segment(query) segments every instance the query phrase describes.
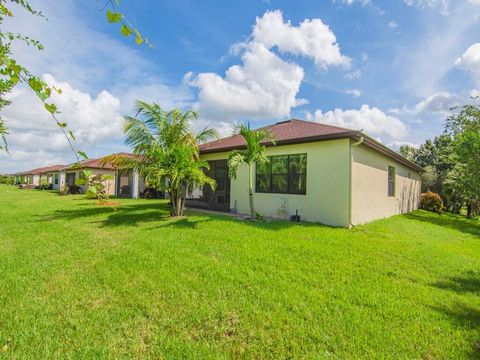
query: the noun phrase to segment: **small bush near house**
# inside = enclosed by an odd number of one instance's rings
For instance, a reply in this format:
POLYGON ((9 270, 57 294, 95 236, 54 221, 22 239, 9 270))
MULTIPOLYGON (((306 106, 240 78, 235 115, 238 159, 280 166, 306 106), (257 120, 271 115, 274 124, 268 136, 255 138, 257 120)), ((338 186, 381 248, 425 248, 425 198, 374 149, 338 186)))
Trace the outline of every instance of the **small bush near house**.
POLYGON ((440 214, 444 209, 444 205, 440 195, 434 192, 428 192, 421 194, 420 206, 420 208, 432 212, 438 213, 440 214))
POLYGON ((40 176, 39 184, 36 188, 36 189, 41 190, 45 190, 49 189, 49 185, 48 180, 47 178, 42 176, 41 178, 40 176))
POLYGON ((153 187, 146 187, 142 193, 141 196, 146 199, 163 199, 164 197, 163 192, 153 187))
POLYGON ((109 199, 109 194, 108 196, 109 189, 109 185, 108 181, 114 178, 110 175, 105 174, 103 175, 98 174, 93 176, 89 176, 88 181, 89 188, 86 193, 86 197, 92 199, 96 199, 103 203, 107 203, 109 199))
POLYGON ((67 185, 66 188, 65 194, 80 194, 81 192, 81 188, 79 186, 75 185, 67 185))

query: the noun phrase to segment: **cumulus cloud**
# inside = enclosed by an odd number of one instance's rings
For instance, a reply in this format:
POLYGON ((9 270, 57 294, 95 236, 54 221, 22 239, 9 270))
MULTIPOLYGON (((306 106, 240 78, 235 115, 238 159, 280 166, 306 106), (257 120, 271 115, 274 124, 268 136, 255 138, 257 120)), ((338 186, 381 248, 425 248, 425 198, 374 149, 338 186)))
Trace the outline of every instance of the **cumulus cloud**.
POLYGON ((468 48, 463 55, 456 60, 454 64, 471 73, 472 76, 477 83, 480 83, 480 43, 475 43, 468 48))
POLYGON ((306 19, 298 26, 294 26, 288 21, 284 21, 282 12, 278 10, 276 11, 268 11, 261 17, 256 20, 252 35, 252 42, 264 45, 268 50, 276 46, 280 52, 289 53, 296 55, 304 56, 312 59, 318 67, 325 69, 326 67, 334 65, 342 65, 347 66, 351 63, 349 58, 341 54, 339 46, 336 41, 336 37, 329 27, 323 23, 320 19, 306 19))
POLYGON ((337 109, 324 113, 320 110, 316 110, 313 114, 307 112, 307 119, 319 122, 357 130, 361 130, 367 134, 375 137, 386 136, 390 138, 399 140, 405 137, 407 133, 407 127, 402 121, 395 117, 388 115, 378 108, 363 104, 359 110, 353 109, 349 110, 337 109))
MULTIPOLYGON (((13 103, 1 112, 10 132, 8 139, 12 155, 3 154, 4 160, 20 163, 25 161, 35 163, 34 167, 47 164, 72 161, 75 157, 70 151, 66 138, 31 90, 24 87, 15 89, 9 96, 13 103), (38 155, 46 153, 50 156, 38 155)), ((51 100, 55 103, 60 113, 57 117, 63 122, 67 122, 68 126, 76 138, 75 145, 78 149, 85 150, 88 154, 90 147, 113 140, 120 141, 122 134, 121 129, 120 100, 104 89, 93 97, 89 94, 74 88, 67 82, 58 82, 52 75, 46 74, 42 78, 50 85, 63 90, 61 95, 54 93, 51 100)))
POLYGON ((192 81, 193 85, 199 88, 199 98, 202 104, 202 115, 208 117, 216 117, 234 119, 244 116, 255 118, 270 117, 281 117, 289 114, 291 108, 300 105, 302 101, 296 98, 304 73, 302 68, 295 64, 286 62, 260 44, 252 44, 249 50, 242 55, 243 65, 236 65, 229 68, 224 78, 214 73, 206 73, 200 74, 192 81))
POLYGON ((450 93, 448 92, 442 91, 434 94, 421 101, 415 105, 413 111, 417 113, 424 112, 429 112, 446 113, 450 112, 450 109, 454 107, 462 105, 462 99, 459 95, 450 93))
POLYGON ((280 117, 289 116, 291 109, 308 102, 297 97, 304 75, 303 67, 293 62, 284 60, 272 48, 277 48, 280 54, 287 53, 312 59, 318 67, 324 69, 331 66, 348 66, 350 59, 341 54, 334 33, 319 19, 305 20, 298 26, 293 26, 289 21, 285 21, 281 11, 267 11, 262 17, 258 17, 248 40, 232 46, 232 53, 241 54, 242 64, 229 67, 223 77, 215 73, 186 74, 185 81, 192 86, 198 88, 198 101, 197 106, 202 115, 209 119, 228 121, 238 120, 245 117, 252 119, 280 117))
MULTIPOLYGON (((54 102, 62 112, 59 116, 60 120, 67 122, 76 137, 76 147, 87 152, 88 156, 99 156, 118 151, 128 150, 122 143, 123 136, 120 132, 119 115, 132 113, 135 100, 157 101, 167 108, 193 103, 192 90, 185 86, 166 84, 156 73, 156 64, 146 59, 136 47, 123 44, 119 37, 111 37, 89 26, 87 18, 76 15, 85 7, 72 0, 64 0, 56 3, 37 0, 30 0, 30 4, 36 9, 40 9, 48 19, 32 16, 25 11, 17 11, 13 19, 5 19, 3 24, 6 30, 27 35, 40 40, 45 46, 44 51, 38 52, 20 42, 12 49, 16 59, 37 75, 45 74, 44 79, 63 89, 62 96, 54 95, 54 102)), ((2 111, 2 115, 6 120, 10 133, 7 137, 11 154, 0 154, 0 172, 24 170, 54 163, 67 163, 74 160, 73 154, 67 150, 67 143, 59 128, 55 126, 45 109, 29 89, 18 87, 11 95, 13 103, 2 111)), ((94 3, 87 11, 95 11, 94 3)))

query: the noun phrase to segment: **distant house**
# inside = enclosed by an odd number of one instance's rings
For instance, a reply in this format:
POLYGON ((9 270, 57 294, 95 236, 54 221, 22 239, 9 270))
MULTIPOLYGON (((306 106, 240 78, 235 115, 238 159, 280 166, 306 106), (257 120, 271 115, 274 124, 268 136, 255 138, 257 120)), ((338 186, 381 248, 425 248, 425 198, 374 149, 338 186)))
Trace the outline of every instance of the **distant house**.
POLYGON ((59 187, 55 187, 55 180, 56 178, 58 183, 58 170, 64 165, 53 165, 51 166, 43 167, 21 172, 14 174, 15 182, 17 184, 24 184, 31 185, 32 187, 40 185, 40 178, 45 177, 49 184, 53 184, 54 189, 59 187))
POLYGON ((43 170, 41 176, 46 176, 48 183, 51 184, 53 189, 58 190, 60 189, 60 169, 66 165, 54 165, 43 170))
MULTIPOLYGON (((261 166, 256 164, 254 174, 254 199, 257 212, 267 216, 286 219, 298 213, 303 220, 345 227, 365 223, 373 220, 411 211, 418 208, 421 183, 419 178, 422 168, 361 132, 328 125, 294 119, 277 123, 266 127, 276 139, 276 146, 266 142, 266 152, 270 160, 268 164, 261 166)), ((228 155, 231 150, 245 148, 243 137, 236 135, 213 141, 200 147, 201 158, 208 161, 210 165, 209 175, 217 181, 217 188, 213 192, 208 185, 192 193, 188 204, 207 208, 249 214, 248 192, 248 176, 247 165, 240 168, 236 180, 229 178, 227 164, 228 155)))
MULTIPOLYGON (((143 191, 145 187, 144 179, 137 172, 130 169, 121 170, 116 168, 110 163, 105 164, 102 157, 97 159, 90 159, 84 160, 79 163, 74 163, 60 168, 60 187, 63 188, 67 186, 75 185, 77 179, 83 178, 83 170, 91 171, 92 175, 111 175, 112 179, 106 181, 106 189, 108 194, 118 197, 134 198, 138 198, 143 191)), ((127 153, 119 153, 113 155, 129 157, 134 155, 127 153)), ((86 186, 80 186, 82 191, 86 191, 86 186)))

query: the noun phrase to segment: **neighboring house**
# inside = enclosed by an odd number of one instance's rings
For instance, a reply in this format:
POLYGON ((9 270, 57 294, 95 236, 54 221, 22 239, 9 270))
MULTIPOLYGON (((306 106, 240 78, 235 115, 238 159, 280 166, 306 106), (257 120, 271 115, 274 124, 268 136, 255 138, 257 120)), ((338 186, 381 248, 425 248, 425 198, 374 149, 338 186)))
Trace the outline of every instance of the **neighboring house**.
POLYGON ((61 175, 60 169, 64 167, 66 165, 54 165, 43 170, 41 174, 41 176, 46 176, 47 178, 48 183, 51 184, 53 189, 58 190, 61 188, 60 185, 60 173, 61 175))
POLYGON ((52 174, 64 165, 54 165, 52 166, 42 167, 27 171, 14 174, 15 178, 15 184, 25 184, 35 186, 39 186, 41 177, 46 177, 49 179, 49 183, 53 183, 53 179, 52 174))
MULTIPOLYGON (((61 188, 68 186, 75 185, 76 180, 83 178, 83 170, 91 171, 92 175, 111 175, 112 179, 106 181, 106 189, 108 194, 119 197, 134 198, 138 198, 145 188, 144 179, 136 172, 132 170, 124 170, 116 169, 111 163, 103 164, 103 158, 99 158, 97 159, 90 159, 84 160, 79 163, 74 163, 66 166, 60 169, 60 184, 61 188)), ((126 153, 113 154, 115 155, 128 157, 134 155, 126 153)), ((86 186, 81 186, 82 193, 86 190, 86 186)))
MULTIPOLYGON (((302 220, 322 223, 335 226, 347 227, 368 222, 373 220, 411 211, 418 208, 421 184, 420 179, 421 168, 385 146, 360 132, 328 125, 294 119, 280 122, 266 127, 276 139, 276 146, 266 142, 266 153, 271 161, 263 166, 255 166, 254 175, 254 199, 256 211, 265 216, 287 219, 298 212, 302 220)), ((217 181, 217 189, 213 192, 208 185, 194 192, 189 200, 190 205, 245 214, 249 214, 248 187, 248 169, 246 165, 240 168, 235 179, 231 179, 228 175, 227 159, 231 150, 245 148, 242 136, 236 135, 213 141, 200 146, 201 159, 209 161, 210 166, 209 175, 217 181)))

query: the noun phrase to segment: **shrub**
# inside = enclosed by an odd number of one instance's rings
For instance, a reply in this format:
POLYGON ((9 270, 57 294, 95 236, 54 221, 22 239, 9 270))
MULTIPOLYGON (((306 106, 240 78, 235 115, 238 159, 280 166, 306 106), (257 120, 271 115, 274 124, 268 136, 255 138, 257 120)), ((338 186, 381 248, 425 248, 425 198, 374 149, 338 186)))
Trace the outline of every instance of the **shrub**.
POLYGON ((427 192, 422 194, 421 193, 420 208, 422 209, 440 214, 444 209, 444 205, 440 195, 434 192, 427 192))
POLYGON ((75 185, 67 185, 67 188, 65 194, 80 194, 81 192, 81 188, 79 186, 75 185))
POLYGON ((89 187, 86 193, 87 198, 99 200, 100 203, 107 203, 109 199, 109 194, 108 196, 109 188, 109 180, 113 180, 113 176, 107 174, 101 175, 99 174, 91 176, 92 175, 88 174, 88 183, 89 187))
POLYGON ((12 185, 14 184, 14 180, 13 176, 5 175, 0 175, 0 184, 12 185))
POLYGON ((50 185, 47 178, 43 176, 41 176, 39 180, 39 185, 35 187, 36 189, 41 190, 45 190, 49 189, 49 185, 50 185))

